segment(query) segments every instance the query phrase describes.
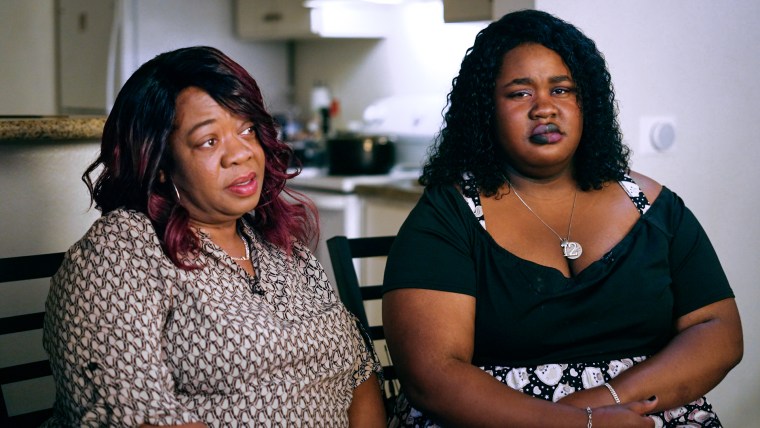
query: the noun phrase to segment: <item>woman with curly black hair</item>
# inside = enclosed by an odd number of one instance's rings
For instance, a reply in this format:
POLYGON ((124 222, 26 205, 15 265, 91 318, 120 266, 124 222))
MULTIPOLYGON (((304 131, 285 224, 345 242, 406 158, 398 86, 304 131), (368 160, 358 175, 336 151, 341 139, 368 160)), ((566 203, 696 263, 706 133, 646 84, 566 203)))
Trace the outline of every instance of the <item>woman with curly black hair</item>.
POLYGON ((426 191, 398 234, 387 263, 384 283, 383 318, 389 349, 403 386, 392 425, 408 426, 637 427, 720 426, 719 419, 704 397, 740 360, 743 352, 741 325, 732 290, 706 234, 682 200, 669 189, 628 167, 628 155, 617 121, 614 93, 604 58, 592 41, 572 25, 545 12, 529 10, 508 14, 479 33, 454 80, 444 126, 420 177, 426 191))

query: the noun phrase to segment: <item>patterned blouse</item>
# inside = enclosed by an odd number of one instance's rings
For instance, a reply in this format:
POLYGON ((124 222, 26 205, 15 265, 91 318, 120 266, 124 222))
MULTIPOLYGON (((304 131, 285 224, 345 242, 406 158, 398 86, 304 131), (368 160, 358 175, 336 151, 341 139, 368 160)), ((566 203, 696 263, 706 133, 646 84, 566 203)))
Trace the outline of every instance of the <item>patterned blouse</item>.
POLYGON ((118 209, 98 219, 84 237, 69 250, 59 272, 53 277, 46 305, 44 345, 50 357, 56 385, 56 400, 50 426, 136 426, 143 423, 166 425, 201 421, 212 426, 348 426, 347 412, 354 389, 380 367, 374 352, 366 347, 355 318, 342 306, 318 261, 303 244, 296 244, 292 257, 267 242, 242 219, 239 227, 251 244, 256 277, 252 277, 202 233, 200 261, 204 268, 192 271, 180 270, 165 256, 152 225, 143 213, 118 209))

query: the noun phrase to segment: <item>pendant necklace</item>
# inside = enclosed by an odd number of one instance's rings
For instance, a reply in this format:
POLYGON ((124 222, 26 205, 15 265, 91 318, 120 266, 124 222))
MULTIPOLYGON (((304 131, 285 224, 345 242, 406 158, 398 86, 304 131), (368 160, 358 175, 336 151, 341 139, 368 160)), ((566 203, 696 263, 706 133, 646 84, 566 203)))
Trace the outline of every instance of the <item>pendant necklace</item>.
POLYGON ((250 259, 250 249, 248 244, 244 238, 240 235, 238 235, 243 243, 245 248, 245 256, 241 257, 234 257, 230 256, 231 259, 235 261, 246 261, 250 259))
POLYGON ((563 238, 539 216, 531 208, 523 199, 516 190, 509 180, 506 180, 509 186, 520 201, 528 210, 559 238, 561 247, 563 248, 563 254, 567 259, 574 260, 580 257, 582 253, 582 246, 577 242, 570 241, 570 237, 572 222, 577 195, 577 188, 574 195, 573 203, 570 215, 570 219, 568 227, 567 237, 563 238))

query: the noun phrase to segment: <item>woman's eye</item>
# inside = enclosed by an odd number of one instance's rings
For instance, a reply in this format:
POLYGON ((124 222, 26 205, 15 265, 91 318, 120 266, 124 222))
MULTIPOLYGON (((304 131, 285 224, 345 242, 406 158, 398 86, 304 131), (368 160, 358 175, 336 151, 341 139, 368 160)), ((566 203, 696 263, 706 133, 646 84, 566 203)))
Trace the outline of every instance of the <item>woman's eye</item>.
POLYGON ((530 92, 528 91, 516 91, 508 94, 507 97, 510 98, 516 99, 523 98, 530 96, 530 92))
POLYGON ((212 147, 216 145, 217 141, 217 140, 213 138, 204 141, 198 146, 201 147, 212 147))
POLYGON ((575 92, 575 88, 569 88, 561 87, 559 88, 554 88, 552 92, 557 95, 563 95, 570 94, 575 92))
POLYGON ((244 135, 248 135, 255 134, 255 126, 251 125, 243 130, 242 134, 244 135))

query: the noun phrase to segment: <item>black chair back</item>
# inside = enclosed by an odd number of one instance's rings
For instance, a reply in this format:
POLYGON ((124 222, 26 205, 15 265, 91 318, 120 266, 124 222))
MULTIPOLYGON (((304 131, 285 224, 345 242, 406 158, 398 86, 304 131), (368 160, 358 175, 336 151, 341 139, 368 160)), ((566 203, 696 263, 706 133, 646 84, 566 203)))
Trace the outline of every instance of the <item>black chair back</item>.
MULTIPOLYGON (((395 237, 391 236, 356 238, 348 238, 344 236, 335 236, 326 241, 336 281, 336 285, 341 299, 345 306, 359 319, 372 341, 384 341, 385 337, 382 325, 369 325, 364 303, 368 301, 382 299, 382 284, 360 284, 354 264, 354 259, 360 259, 387 256, 395 237)), ((388 359, 388 363, 383 365, 383 375, 385 380, 386 410, 390 411, 394 404, 400 388, 397 377, 386 348, 383 343, 384 356, 388 359)), ((381 349, 375 345, 376 350, 381 349)))
MULTIPOLYGON (((3 389, 6 385, 45 377, 51 375, 50 363, 46 360, 30 362, 0 368, 0 427, 29 427, 38 426, 52 415, 52 404, 47 408, 26 413, 9 416, 9 411, 3 389)), ((59 269, 65 253, 56 253, 4 258, 0 260, 0 286, 13 282, 51 277, 59 269)), ((44 312, 33 313, 0 318, 0 336, 22 333, 37 330, 43 328, 44 312)))

